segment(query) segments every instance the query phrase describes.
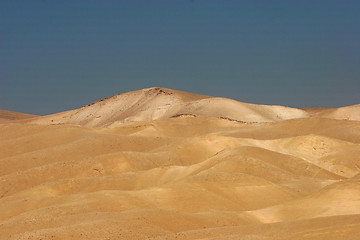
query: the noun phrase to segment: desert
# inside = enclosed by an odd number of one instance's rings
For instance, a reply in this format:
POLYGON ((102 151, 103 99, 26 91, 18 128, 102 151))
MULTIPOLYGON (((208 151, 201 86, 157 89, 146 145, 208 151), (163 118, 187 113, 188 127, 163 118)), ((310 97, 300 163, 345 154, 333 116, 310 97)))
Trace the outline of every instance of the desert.
POLYGON ((360 104, 338 108, 295 108, 245 103, 226 98, 214 97, 159 87, 154 87, 119 94, 76 109, 45 116, 38 116, 0 110, 0 239, 148 239, 154 240, 177 239, 228 239, 301 240, 338 239, 357 240, 360 235, 360 104))

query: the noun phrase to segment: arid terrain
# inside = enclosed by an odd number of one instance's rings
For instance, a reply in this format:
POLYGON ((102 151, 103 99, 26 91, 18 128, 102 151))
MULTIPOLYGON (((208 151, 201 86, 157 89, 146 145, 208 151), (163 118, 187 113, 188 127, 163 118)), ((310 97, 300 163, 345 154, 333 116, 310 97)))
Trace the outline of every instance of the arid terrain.
POLYGON ((27 119, 37 117, 36 115, 27 114, 10 111, 4 110, 0 110, 0 123, 10 122, 10 121, 23 119, 27 119))
POLYGON ((0 183, 0 239, 149 239, 153 240, 180 239, 184 240, 195 239, 299 240, 360 239, 360 105, 337 108, 311 108, 299 109, 280 106, 255 105, 224 98, 217 98, 163 88, 150 88, 117 95, 74 110, 41 117, 6 111, 0 111, 0 183))

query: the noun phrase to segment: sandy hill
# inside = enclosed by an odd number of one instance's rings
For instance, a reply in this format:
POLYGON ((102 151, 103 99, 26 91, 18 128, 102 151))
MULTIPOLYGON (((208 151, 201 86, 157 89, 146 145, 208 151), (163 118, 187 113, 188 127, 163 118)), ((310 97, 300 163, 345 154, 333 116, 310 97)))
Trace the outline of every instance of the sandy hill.
POLYGON ((45 124, 77 124, 92 127, 99 127, 108 126, 112 124, 133 121, 147 121, 166 118, 176 117, 184 115, 205 116, 224 118, 238 121, 249 122, 270 122, 283 120, 287 119, 308 117, 308 115, 304 110, 297 109, 280 106, 269 106, 244 103, 225 98, 218 98, 163 88, 156 87, 120 94, 112 97, 106 98, 76 110, 69 111, 43 117, 35 122, 45 124))
POLYGON ((37 115, 28 114, 11 111, 5 110, 0 110, 0 123, 3 123, 15 120, 27 119, 37 117, 37 115))
POLYGON ((310 117, 314 117, 327 118, 336 119, 353 120, 360 121, 360 104, 349 106, 338 108, 304 108, 303 110, 308 113, 310 117))
POLYGON ((335 109, 334 111, 328 112, 322 115, 322 117, 330 118, 335 119, 340 119, 353 120, 360 121, 360 104, 358 104, 356 105, 348 106, 335 109))
POLYGON ((185 116, 192 116, 215 117, 242 122, 253 123, 266 123, 299 118, 329 118, 334 119, 355 120, 360 121, 360 105, 356 105, 339 108, 308 108, 300 109, 281 106, 263 105, 245 103, 225 98, 213 97, 159 87, 145 89, 124 93, 103 99, 78 109, 46 116, 30 121, 39 124, 73 124, 91 127, 97 127, 116 126, 125 122, 142 121, 147 121, 185 116))
POLYGON ((125 239, 163 240, 168 239, 197 239, 210 240, 217 239, 312 240, 325 239, 339 240, 346 239, 357 240, 360 235, 360 121, 356 121, 358 105, 336 109, 307 109, 301 110, 275 106, 252 105, 222 98, 216 98, 162 88, 151 88, 113 96, 79 109, 29 120, 11 121, 0 125, 0 239, 125 239))

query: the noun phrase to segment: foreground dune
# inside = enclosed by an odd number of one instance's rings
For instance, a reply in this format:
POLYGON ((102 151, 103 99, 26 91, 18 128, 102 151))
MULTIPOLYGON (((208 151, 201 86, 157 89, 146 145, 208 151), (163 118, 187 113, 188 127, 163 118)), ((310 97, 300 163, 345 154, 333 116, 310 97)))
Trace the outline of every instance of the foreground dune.
MULTIPOLYGON (((135 105, 125 101, 105 100, 81 109, 31 120, 24 120, 0 124, 0 239, 233 239, 357 239, 360 234, 360 121, 324 116, 324 110, 304 110, 252 105, 227 100, 163 89, 151 88, 127 95, 135 105), (164 110, 156 110, 167 101, 172 104, 164 110), (147 102, 143 97, 149 91, 151 97, 147 102), (177 97, 171 102, 168 97, 173 95, 177 97)), ((336 109, 326 109, 335 114, 336 109)))

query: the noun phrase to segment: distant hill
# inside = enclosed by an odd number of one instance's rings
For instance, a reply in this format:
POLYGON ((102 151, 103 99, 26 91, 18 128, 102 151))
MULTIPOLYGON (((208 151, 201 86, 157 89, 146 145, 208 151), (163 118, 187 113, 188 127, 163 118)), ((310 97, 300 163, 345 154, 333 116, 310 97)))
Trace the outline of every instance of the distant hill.
POLYGON ((250 104, 224 98, 213 97, 158 87, 154 87, 121 94, 106 98, 83 107, 79 109, 68 111, 39 118, 34 122, 44 124, 74 124, 92 127, 99 127, 108 126, 116 123, 120 123, 132 121, 147 121, 181 116, 186 115, 210 117, 215 117, 242 122, 256 122, 260 123, 267 122, 272 122, 289 119, 308 117, 308 113, 304 110, 280 106, 274 106, 250 104))
MULTIPOLYGON (((301 109, 275 105, 263 105, 246 103, 226 98, 209 96, 159 87, 153 87, 129 92, 102 99, 78 109, 63 112, 31 119, 29 122, 40 124, 72 124, 90 127, 97 127, 116 126, 125 122, 139 122, 170 118, 186 116, 213 117, 234 121, 248 123, 267 123, 276 122, 284 120, 304 118, 326 118, 342 120, 353 120, 360 121, 360 104, 356 105, 338 108, 303 108, 301 109)), ((6 119, 24 119, 36 116, 27 114, 17 115, 19 113, 9 114, 6 119)))
POLYGON ((5 110, 0 110, 0 123, 8 122, 11 121, 16 120, 27 119, 37 117, 37 115, 28 114, 11 111, 5 110))

